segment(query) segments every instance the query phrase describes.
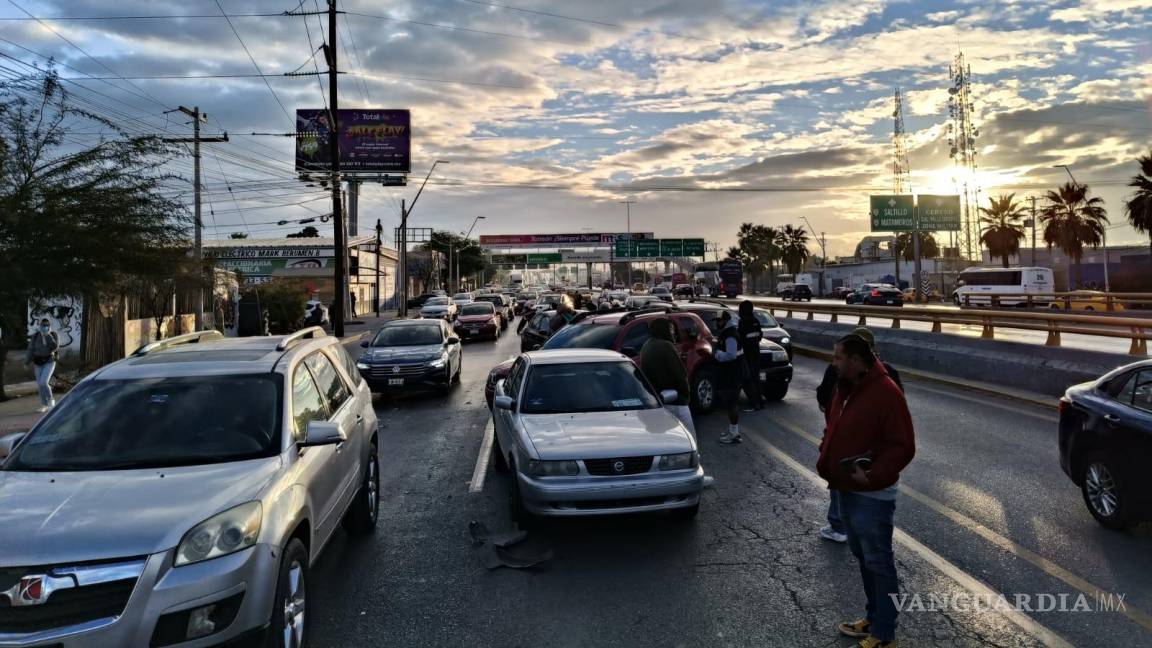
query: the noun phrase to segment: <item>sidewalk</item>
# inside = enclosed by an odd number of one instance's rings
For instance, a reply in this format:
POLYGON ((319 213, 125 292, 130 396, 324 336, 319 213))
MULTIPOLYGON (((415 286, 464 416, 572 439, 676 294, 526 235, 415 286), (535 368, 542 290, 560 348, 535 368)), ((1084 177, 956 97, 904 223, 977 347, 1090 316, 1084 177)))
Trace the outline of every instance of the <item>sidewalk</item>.
POLYGON ((29 430, 44 415, 36 410, 41 406, 36 394, 35 383, 29 383, 32 387, 31 394, 26 394, 27 390, 19 389, 24 385, 8 386, 10 397, 15 393, 24 394, 4 402, 0 402, 0 437, 16 432, 23 432, 29 430))
POLYGON ((366 335, 374 334, 384 323, 396 318, 397 314, 396 310, 388 311, 382 310, 378 319, 373 311, 369 312, 353 318, 345 323, 345 331, 341 342, 346 342, 357 340, 366 335))

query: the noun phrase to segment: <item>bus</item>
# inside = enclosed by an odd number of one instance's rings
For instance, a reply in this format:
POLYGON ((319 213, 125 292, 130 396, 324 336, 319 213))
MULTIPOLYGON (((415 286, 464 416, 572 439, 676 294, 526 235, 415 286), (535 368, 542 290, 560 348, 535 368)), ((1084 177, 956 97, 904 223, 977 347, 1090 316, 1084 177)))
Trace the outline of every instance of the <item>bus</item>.
POLYGON ((1053 272, 1050 268, 1034 267, 1002 268, 990 268, 973 267, 963 270, 957 277, 956 286, 952 294, 952 301, 956 306, 971 305, 991 305, 993 296, 1003 296, 997 300, 1000 305, 1011 306, 1025 306, 1027 302, 1027 295, 1048 295, 1054 292, 1054 281, 1053 272))
POLYGON ((743 292, 743 271, 742 264, 739 260, 733 259, 726 259, 718 263, 718 271, 720 282, 716 292, 723 294, 729 298, 734 298, 743 292))

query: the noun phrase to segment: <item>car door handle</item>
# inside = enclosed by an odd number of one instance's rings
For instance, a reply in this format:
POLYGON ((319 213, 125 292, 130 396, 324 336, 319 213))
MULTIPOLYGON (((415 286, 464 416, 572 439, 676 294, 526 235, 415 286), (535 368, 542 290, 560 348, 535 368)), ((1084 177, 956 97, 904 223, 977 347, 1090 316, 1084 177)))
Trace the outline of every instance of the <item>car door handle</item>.
POLYGON ((1103 417, 1109 424, 1117 424, 1121 422, 1120 417, 1111 414, 1107 414, 1103 417))

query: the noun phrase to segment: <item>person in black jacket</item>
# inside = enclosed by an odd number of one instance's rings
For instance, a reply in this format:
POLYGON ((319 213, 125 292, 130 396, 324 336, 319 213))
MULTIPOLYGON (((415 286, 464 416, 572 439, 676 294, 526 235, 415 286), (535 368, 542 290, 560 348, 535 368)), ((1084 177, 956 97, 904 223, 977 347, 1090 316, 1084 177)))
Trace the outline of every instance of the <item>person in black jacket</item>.
MULTIPOLYGON (((828 524, 819 530, 820 538, 839 543, 847 542, 846 527, 840 515, 839 492, 835 490, 829 489, 830 499, 827 515, 828 524)), ((827 416, 827 411, 832 401, 839 378, 835 365, 829 363, 821 383, 817 389, 817 400, 821 411, 827 416)), ((867 327, 857 327, 850 333, 866 340, 875 354, 876 348, 874 335, 867 327)), ((902 382, 896 369, 885 362, 881 362, 893 382, 903 391, 902 382)))
POLYGON ((738 331, 746 369, 743 387, 749 402, 749 407, 744 411, 763 410, 764 402, 760 381, 760 343, 764 336, 760 322, 756 319, 752 302, 745 300, 739 305, 739 314, 738 331))

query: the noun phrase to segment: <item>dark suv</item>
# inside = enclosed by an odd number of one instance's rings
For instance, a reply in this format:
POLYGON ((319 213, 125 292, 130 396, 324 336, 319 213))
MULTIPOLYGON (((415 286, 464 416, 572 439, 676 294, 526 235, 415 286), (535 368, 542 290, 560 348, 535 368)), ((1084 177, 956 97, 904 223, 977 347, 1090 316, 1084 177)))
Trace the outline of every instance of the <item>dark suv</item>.
POLYGON ((845 299, 846 304, 855 304, 881 306, 903 306, 903 293, 893 285, 887 284, 875 283, 871 284, 863 284, 853 292, 849 293, 845 299))
POLYGON ((796 284, 781 293, 781 299, 793 301, 811 301, 813 297, 811 287, 805 284, 796 284))

